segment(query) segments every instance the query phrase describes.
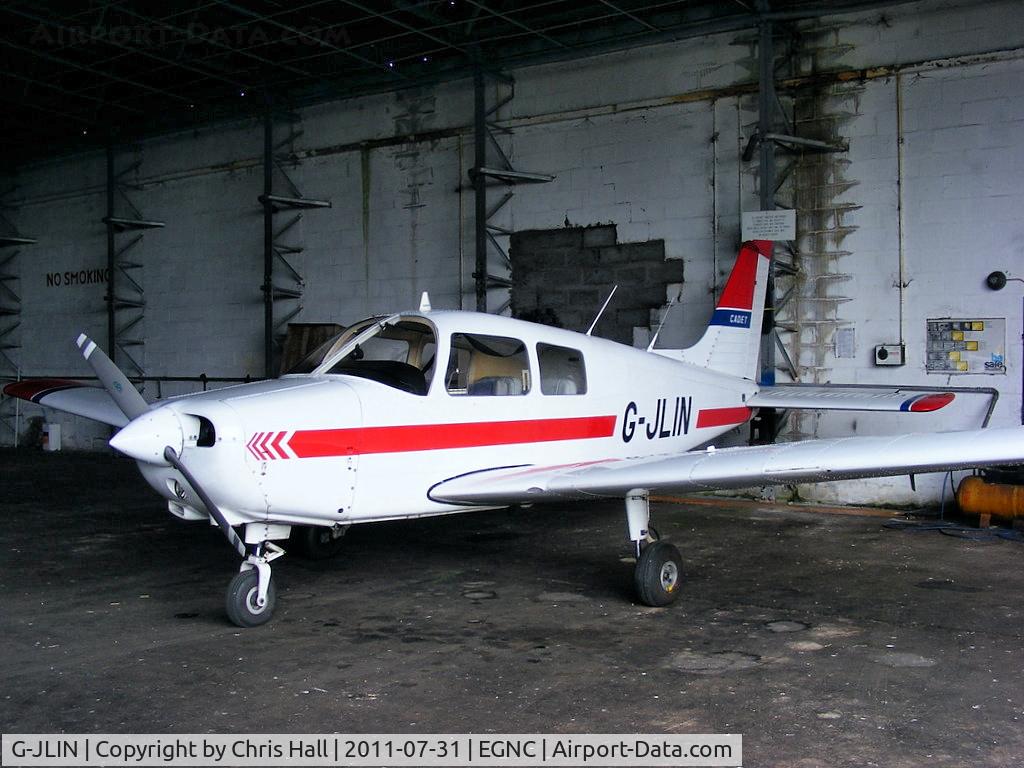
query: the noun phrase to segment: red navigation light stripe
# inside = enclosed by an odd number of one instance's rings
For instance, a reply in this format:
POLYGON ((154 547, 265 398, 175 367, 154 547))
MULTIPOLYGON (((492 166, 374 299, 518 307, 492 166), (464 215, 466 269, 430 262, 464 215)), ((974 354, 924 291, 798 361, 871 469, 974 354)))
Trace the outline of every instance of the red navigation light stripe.
POLYGON ((5 395, 31 401, 37 401, 48 394, 69 389, 90 386, 79 381, 60 379, 29 379, 8 384, 2 389, 5 395))
POLYGON ((609 437, 614 433, 616 416, 598 416, 592 417, 514 421, 459 423, 296 431, 286 444, 298 458, 310 458, 366 454, 405 452, 598 438, 609 437))
POLYGON ((740 407, 734 407, 703 409, 699 410, 697 421, 697 428, 704 428, 740 424, 746 422, 750 416, 752 410, 744 405, 740 407))
POLYGON ((955 399, 955 393, 945 392, 947 393, 929 394, 912 398, 904 402, 901 406, 901 410, 913 412, 930 412, 938 410, 946 406, 955 399))

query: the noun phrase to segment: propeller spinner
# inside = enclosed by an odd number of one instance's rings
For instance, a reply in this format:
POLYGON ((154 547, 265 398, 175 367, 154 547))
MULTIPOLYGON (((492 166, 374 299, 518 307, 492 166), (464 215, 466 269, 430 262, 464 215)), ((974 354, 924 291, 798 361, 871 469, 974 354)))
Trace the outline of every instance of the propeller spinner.
POLYGON ((121 453, 139 461, 160 465, 169 465, 165 455, 165 448, 172 448, 179 457, 185 445, 190 443, 194 445, 199 435, 200 421, 197 417, 180 413, 173 408, 165 405, 147 412, 133 419, 109 441, 110 446, 121 453))

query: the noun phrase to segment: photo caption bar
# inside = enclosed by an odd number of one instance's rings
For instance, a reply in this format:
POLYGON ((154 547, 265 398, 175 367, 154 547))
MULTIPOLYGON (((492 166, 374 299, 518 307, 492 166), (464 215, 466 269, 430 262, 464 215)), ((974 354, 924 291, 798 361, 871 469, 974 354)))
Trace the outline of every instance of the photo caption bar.
POLYGON ((3 734, 0 765, 7 766, 326 766, 452 766, 662 766, 735 768, 742 765, 742 735, 733 734, 258 734, 3 734))

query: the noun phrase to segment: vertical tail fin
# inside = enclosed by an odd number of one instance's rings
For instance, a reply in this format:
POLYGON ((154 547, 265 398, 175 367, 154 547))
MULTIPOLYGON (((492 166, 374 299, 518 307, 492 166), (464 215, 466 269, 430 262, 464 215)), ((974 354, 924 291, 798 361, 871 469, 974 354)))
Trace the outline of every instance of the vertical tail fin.
POLYGON ((741 246, 736 262, 714 311, 709 327, 702 338, 693 346, 682 352, 681 357, 685 362, 726 374, 751 379, 757 379, 763 315, 767 288, 769 263, 772 255, 772 241, 745 241, 741 246))

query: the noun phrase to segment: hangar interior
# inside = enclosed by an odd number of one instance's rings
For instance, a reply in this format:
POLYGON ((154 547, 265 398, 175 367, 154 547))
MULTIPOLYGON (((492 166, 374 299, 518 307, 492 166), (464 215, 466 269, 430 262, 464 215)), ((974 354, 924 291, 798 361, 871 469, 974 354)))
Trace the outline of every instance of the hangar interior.
MULTIPOLYGON (((105 2, 74 11, 26 3, 5 4, 4 167, 0 375, 7 379, 86 374, 70 342, 82 331, 101 341, 151 399, 279 373, 287 333, 346 324, 371 314, 416 307, 427 290, 433 306, 533 315, 582 331, 614 284, 607 335, 643 347, 661 324, 660 346, 685 347, 699 338, 736 255, 743 211, 794 208, 798 232, 777 258, 771 330, 764 343, 764 374, 780 381, 902 384, 973 389, 940 416, 778 414, 764 429, 780 439, 1020 424, 1022 300, 1017 281, 993 291, 985 282, 991 272, 1022 275, 1022 23, 1017 2, 702 2, 498 3, 459 0, 367 6, 349 1, 288 8, 269 3, 179 4, 148 12, 131 3, 105 2), (979 342, 960 356, 942 347, 955 334, 979 342)), ((920 504, 939 500, 942 478, 923 478, 914 490, 899 478, 803 486, 800 498, 831 502, 920 504)), ((60 426, 63 448, 103 448, 108 432, 87 421, 25 407, 4 400, 0 441, 13 445, 36 415, 60 426)))
MULTIPOLYGON (((617 285, 596 334, 635 346, 687 347, 701 337, 735 264, 746 212, 794 211, 794 239, 778 243, 760 364, 763 381, 903 385, 958 394, 936 413, 767 412, 729 437, 734 443, 1016 426, 1022 423, 1024 236, 1024 18, 1019 0, 389 0, 205 0, 156 3, 105 0, 76 4, 11 0, 0 5, 5 71, 0 81, 0 379, 90 378, 74 339, 87 332, 153 400, 269 377, 334 332, 372 314, 416 309, 426 291, 434 309, 486 310, 583 331, 617 285)), ((1012 766, 1024 764, 1021 529, 970 529, 892 511, 947 503, 945 475, 840 481, 779 490, 812 504, 773 504, 761 488, 751 498, 651 497, 632 491, 575 505, 556 502, 390 522, 271 524, 271 498, 255 451, 220 473, 219 493, 253 492, 256 513, 234 528, 207 498, 187 516, 188 490, 152 468, 107 450, 110 428, 7 397, 0 401, 0 732, 64 733, 742 734, 746 765, 810 768, 1012 766), (269 619, 271 605, 248 600, 270 581, 245 567, 269 566, 272 527, 300 533, 273 572, 280 598, 274 622, 244 624, 240 604, 269 619), (675 606, 644 599, 636 574, 679 592, 675 606), (671 538, 685 551, 653 570, 642 563, 671 538), (644 529, 647 510, 667 538, 644 529)), ((279 484, 293 500, 355 492, 350 455, 332 455, 323 485, 279 484)), ((392 507, 406 503, 428 471, 402 451, 383 475, 392 507)), ((609 370, 632 385, 636 371, 576 366, 579 350, 550 346, 577 393, 609 370)), ((198 427, 192 469, 217 474, 217 455, 198 427)), ((430 345, 422 317, 417 352, 430 345)), ((312 411, 328 399, 289 402, 312 411)))

